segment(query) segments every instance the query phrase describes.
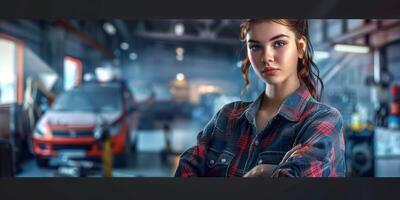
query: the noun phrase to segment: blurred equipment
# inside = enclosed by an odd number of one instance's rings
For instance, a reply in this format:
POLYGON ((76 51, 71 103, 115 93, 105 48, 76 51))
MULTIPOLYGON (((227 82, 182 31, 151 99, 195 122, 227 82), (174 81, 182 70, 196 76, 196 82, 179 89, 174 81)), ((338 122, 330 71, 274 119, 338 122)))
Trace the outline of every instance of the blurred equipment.
MULTIPOLYGON (((382 55, 382 49, 376 49, 373 54, 374 72, 373 79, 373 83, 371 88, 372 94, 372 100, 375 105, 375 117, 374 115, 375 126, 384 127, 388 127, 388 120, 390 113, 390 107, 388 98, 387 91, 394 78, 393 74, 390 72, 385 64, 384 58, 382 55)), ((395 90, 399 90, 397 88, 393 88, 392 92, 399 93, 395 90)))
POLYGON ((106 177, 112 177, 113 163, 112 141, 112 137, 111 137, 109 128, 112 126, 106 124, 104 127, 103 124, 99 124, 101 125, 96 128, 95 135, 95 137, 99 143, 99 144, 102 148, 102 158, 103 176, 106 177))
POLYGON ((353 131, 357 131, 357 132, 361 130, 361 119, 360 119, 361 117, 359 113, 357 112, 353 112, 352 116, 351 117, 351 127, 353 131))
POLYGON ((41 80, 37 80, 30 77, 27 77, 26 82, 26 87, 24 97, 23 110, 27 113, 29 122, 30 130, 33 130, 35 125, 38 120, 47 109, 46 107, 50 106, 50 104, 54 101, 55 97, 55 94, 48 90, 41 80), (48 105, 43 105, 46 104, 48 105))
POLYGON ((361 177, 374 177, 375 166, 374 155, 373 131, 366 129, 364 129, 358 132, 350 131, 352 132, 347 132, 346 137, 346 145, 347 151, 346 153, 348 158, 347 160, 349 166, 348 171, 350 174, 350 176, 361 177))
POLYGON ((112 149, 112 143, 111 138, 112 137, 108 136, 104 139, 102 146, 102 154, 103 172, 103 176, 106 177, 112 177, 113 158, 112 149))
POLYGON ((399 91, 399 87, 395 82, 392 87, 392 97, 393 99, 390 105, 390 115, 388 119, 388 128, 395 129, 399 129, 400 127, 400 98, 399 91))
POLYGON ((381 127, 377 127, 379 128, 375 128, 375 156, 376 164, 375 177, 400 177, 400 131, 381 127))
POLYGON ((178 73, 176 76, 176 77, 171 83, 170 90, 175 102, 185 102, 189 101, 190 93, 190 87, 189 82, 186 77, 182 73, 178 73))
POLYGON ((370 124, 371 124, 367 117, 368 117, 368 111, 366 107, 359 103, 358 103, 353 107, 353 111, 351 117, 351 128, 353 132, 360 132, 364 129, 369 128, 370 124))
POLYGON ((375 112, 375 126, 382 127, 387 127, 388 125, 389 107, 389 105, 387 103, 381 102, 379 105, 378 109, 375 112))
POLYGON ((13 154, 12 145, 6 140, 0 140, 0 178, 11 177, 15 177, 15 172, 13 154))
POLYGON ((68 157, 68 159, 61 163, 57 170, 55 174, 56 177, 87 177, 93 175, 97 175, 97 171, 99 171, 100 167, 96 163, 91 161, 77 160, 69 159, 68 157))
POLYGON ((171 130, 171 128, 169 124, 164 124, 163 128, 164 136, 164 140, 165 146, 163 150, 161 152, 161 160, 163 164, 167 164, 168 158, 168 156, 172 153, 171 140, 172 135, 171 130))

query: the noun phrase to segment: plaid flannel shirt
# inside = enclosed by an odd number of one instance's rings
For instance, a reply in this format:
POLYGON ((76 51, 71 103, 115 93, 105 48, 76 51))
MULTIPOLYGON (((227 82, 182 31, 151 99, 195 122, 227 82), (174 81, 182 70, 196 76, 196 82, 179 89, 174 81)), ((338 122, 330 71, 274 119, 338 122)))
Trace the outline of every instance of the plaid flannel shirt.
POLYGON ((263 130, 257 133, 255 123, 255 117, 263 98, 264 92, 253 102, 244 102, 240 101, 227 104, 215 114, 211 120, 197 136, 197 145, 182 153, 175 175, 177 177, 206 176, 242 176, 258 164, 272 164, 277 166, 272 173, 272 177, 336 177, 345 176, 346 171, 345 158, 345 148, 343 132, 343 123, 341 115, 338 110, 315 100, 303 84, 296 91, 283 101, 276 115, 274 115, 263 130), (310 146, 309 150, 300 155, 292 156, 286 162, 281 163, 284 156, 288 151, 298 144, 306 144, 310 146))

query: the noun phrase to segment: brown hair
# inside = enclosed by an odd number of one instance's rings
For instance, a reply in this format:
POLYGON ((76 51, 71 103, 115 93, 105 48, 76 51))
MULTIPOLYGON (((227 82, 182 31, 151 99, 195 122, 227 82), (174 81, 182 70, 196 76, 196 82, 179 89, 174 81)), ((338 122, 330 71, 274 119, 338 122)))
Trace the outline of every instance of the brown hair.
MULTIPOLYGON (((323 83, 319 75, 319 70, 312 58, 313 54, 313 49, 311 43, 309 39, 308 30, 308 20, 300 20, 278 19, 270 19, 270 21, 286 26, 292 31, 293 31, 296 37, 296 40, 303 38, 307 44, 306 47, 303 58, 298 60, 297 72, 300 82, 306 86, 310 93, 315 99, 320 100, 322 95, 323 89, 324 88, 323 83), (318 83, 320 84, 320 90, 317 89, 318 83)), ((254 23, 264 21, 260 19, 245 19, 241 24, 240 38, 246 47, 246 36, 250 28, 250 25, 254 23)), ((249 88, 248 87, 250 83, 248 76, 249 71, 250 61, 247 55, 247 51, 245 51, 245 57, 242 61, 242 66, 241 66, 243 78, 245 82, 245 88, 249 88)))

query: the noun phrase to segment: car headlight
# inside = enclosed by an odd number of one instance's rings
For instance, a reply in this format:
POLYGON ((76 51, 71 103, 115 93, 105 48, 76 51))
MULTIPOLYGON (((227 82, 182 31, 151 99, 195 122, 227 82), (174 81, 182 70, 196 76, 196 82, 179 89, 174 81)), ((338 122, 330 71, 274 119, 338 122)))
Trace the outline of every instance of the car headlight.
POLYGON ((47 123, 40 121, 37 125, 35 129, 34 134, 37 136, 42 136, 49 135, 51 131, 50 128, 49 128, 47 123))
POLYGON ((103 129, 101 127, 97 126, 96 127, 94 131, 94 137, 97 139, 101 139, 102 137, 103 131, 102 133, 103 129))
POLYGON ((118 134, 119 134, 119 133, 121 129, 121 125, 120 124, 116 124, 118 125, 111 126, 107 129, 105 129, 99 126, 95 128, 94 133, 94 137, 98 139, 102 139, 104 137, 105 131, 109 131, 108 132, 110 136, 114 136, 118 134))
POLYGON ((118 134, 120 132, 121 128, 121 124, 117 124, 117 125, 112 126, 109 128, 110 134, 111 135, 113 136, 118 134))

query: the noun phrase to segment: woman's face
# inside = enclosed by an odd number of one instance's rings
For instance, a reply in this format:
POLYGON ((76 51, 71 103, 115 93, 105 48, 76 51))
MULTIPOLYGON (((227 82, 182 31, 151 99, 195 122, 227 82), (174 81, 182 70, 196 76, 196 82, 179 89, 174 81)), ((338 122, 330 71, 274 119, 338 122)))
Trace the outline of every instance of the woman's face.
POLYGON ((297 72, 297 68, 298 58, 302 58, 303 54, 297 49, 296 41, 301 49, 305 50, 305 42, 303 39, 297 40, 294 33, 286 26, 270 21, 263 21, 251 24, 250 28, 246 37, 247 45, 247 54, 251 64, 257 75, 265 82, 269 84, 274 85, 285 83, 293 83, 293 81, 298 81, 297 72))

